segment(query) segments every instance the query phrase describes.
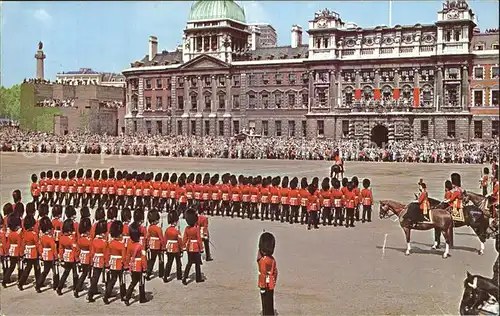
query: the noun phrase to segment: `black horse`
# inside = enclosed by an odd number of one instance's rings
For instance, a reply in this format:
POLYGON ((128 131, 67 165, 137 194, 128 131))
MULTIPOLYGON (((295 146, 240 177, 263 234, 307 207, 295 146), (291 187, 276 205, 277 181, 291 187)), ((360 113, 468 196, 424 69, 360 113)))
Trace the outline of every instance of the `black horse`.
POLYGON ((331 166, 330 174, 330 178, 334 177, 335 178, 341 180, 338 178, 339 174, 341 175, 341 179, 343 178, 343 172, 344 174, 342 167, 339 165, 335 164, 331 166))
POLYGON ((460 315, 499 315, 499 300, 498 296, 499 288, 492 280, 478 275, 472 275, 467 271, 467 276, 464 282, 464 291, 459 309, 460 315))

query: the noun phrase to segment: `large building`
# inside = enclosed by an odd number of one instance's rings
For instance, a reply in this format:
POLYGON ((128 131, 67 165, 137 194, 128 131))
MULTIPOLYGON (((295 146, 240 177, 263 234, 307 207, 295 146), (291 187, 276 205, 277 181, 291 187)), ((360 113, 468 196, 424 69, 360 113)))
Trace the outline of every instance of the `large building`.
POLYGON ((97 72, 89 68, 81 68, 77 71, 64 72, 56 74, 56 83, 63 83, 72 85, 91 84, 106 86, 125 87, 125 78, 122 74, 108 73, 97 72))
POLYGON ((309 42, 302 44, 302 28, 296 24, 291 27, 291 45, 270 48, 248 47, 248 37, 253 35, 252 30, 246 23, 244 10, 232 1, 196 1, 191 8, 185 30, 181 49, 171 52, 157 50, 157 37, 150 37, 149 54, 122 72, 126 78, 126 134, 136 133, 231 136, 246 128, 264 136, 321 137, 332 139, 356 139, 379 144, 392 140, 474 140, 498 137, 498 86, 499 30, 480 33, 475 22, 475 15, 465 0, 446 0, 437 14, 437 22, 428 25, 418 24, 362 28, 353 23, 344 22, 338 13, 326 9, 315 13, 308 26, 309 42))
MULTIPOLYGON (((277 32, 271 24, 267 23, 252 23, 248 25, 250 30, 255 30, 259 35, 257 41, 257 47, 261 48, 266 47, 277 47, 277 32)), ((250 35, 249 40, 249 44, 252 45, 253 38, 250 35)))

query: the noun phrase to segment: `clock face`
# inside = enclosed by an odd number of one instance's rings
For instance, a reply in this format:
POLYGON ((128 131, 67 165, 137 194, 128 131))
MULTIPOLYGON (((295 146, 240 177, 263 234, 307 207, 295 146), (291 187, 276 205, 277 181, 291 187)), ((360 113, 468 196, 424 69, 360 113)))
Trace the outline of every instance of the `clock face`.
POLYGON ((325 19, 322 19, 318 20, 317 24, 318 28, 325 28, 327 25, 327 20, 325 19))
POLYGON ((459 16, 459 12, 456 10, 450 10, 452 11, 448 12, 447 17, 450 19, 457 19, 459 16))

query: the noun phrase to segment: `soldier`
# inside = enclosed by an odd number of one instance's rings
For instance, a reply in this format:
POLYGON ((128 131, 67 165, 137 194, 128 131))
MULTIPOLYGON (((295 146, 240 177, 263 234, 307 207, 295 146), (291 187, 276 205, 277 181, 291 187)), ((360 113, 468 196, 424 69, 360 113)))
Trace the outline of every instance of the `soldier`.
POLYGON ((291 180, 290 184, 290 188, 288 194, 288 199, 290 207, 290 215, 288 218, 289 224, 298 223, 299 210, 300 204, 300 192, 297 188, 298 183, 298 179, 299 178, 295 177, 291 180))
POLYGON ((193 263, 195 264, 196 280, 197 283, 204 282, 201 273, 201 252, 203 252, 203 245, 200 234, 200 229, 196 225, 198 220, 198 216, 195 210, 190 208, 185 213, 185 219, 188 226, 185 229, 183 235, 183 249, 187 251, 188 257, 188 261, 184 273, 182 283, 187 286, 187 280, 191 266, 193 263))
POLYGON ((131 224, 136 223, 140 232, 139 242, 145 251, 147 250, 147 245, 146 241, 147 233, 146 228, 143 226, 145 218, 143 210, 138 208, 134 212, 133 216, 134 222, 131 224))
POLYGON ((201 206, 202 194, 202 186, 201 184, 203 179, 201 174, 199 172, 197 175, 196 173, 195 181, 193 187, 193 207, 198 210, 201 206))
POLYGON ((359 204, 360 198, 359 181, 357 177, 355 176, 353 177, 352 177, 351 181, 353 185, 353 192, 355 196, 355 217, 356 221, 360 221, 360 215, 359 208, 360 202, 359 204))
POLYGON ((210 178, 210 191, 211 193, 210 200, 209 215, 213 216, 214 214, 219 215, 221 194, 219 190, 219 186, 217 183, 219 180, 219 174, 216 174, 210 178))
POLYGON ((256 219, 259 219, 259 213, 258 204, 260 200, 260 191, 259 186, 261 182, 260 183, 262 177, 258 176, 254 178, 253 178, 251 182, 249 181, 250 187, 249 185, 250 202, 248 216, 251 221, 252 219, 253 221, 254 215, 256 219))
POLYGON ((40 202, 47 203, 47 190, 46 175, 45 171, 42 171, 40 174, 39 184, 40 194, 40 202))
POLYGON ((363 188, 360 193, 361 198, 363 207, 362 222, 363 224, 366 220, 371 223, 371 218, 373 201, 373 197, 372 192, 370 188, 370 180, 366 178, 363 181, 363 188))
POLYGON ((54 204, 54 183, 53 174, 52 170, 48 170, 47 173, 46 183, 47 187, 47 202, 50 203, 51 208, 54 204))
POLYGON ((344 195, 344 199, 343 204, 346 210, 346 222, 345 226, 346 228, 351 227, 355 227, 354 224, 354 218, 355 200, 356 196, 354 192, 354 186, 352 182, 348 182, 346 188, 344 195))
POLYGON ((488 197, 490 201, 491 215, 493 222, 493 226, 496 227, 498 226, 498 207, 500 198, 499 191, 499 178, 498 180, 499 174, 498 167, 495 168, 496 172, 493 176, 493 190, 492 192, 488 197))
POLYGON ((68 186, 68 182, 67 175, 68 177, 67 171, 62 171, 61 175, 61 179, 59 180, 60 190, 60 194, 59 199, 57 203, 61 205, 65 205, 65 199, 66 201, 68 197, 67 196, 69 187, 68 186))
POLYGON ((241 208, 241 189, 239 185, 238 184, 236 177, 233 175, 230 180, 231 186, 231 200, 232 204, 231 213, 231 218, 234 218, 234 214, 236 213, 238 218, 242 215, 240 214, 241 208))
POLYGON ((57 295, 63 295, 62 290, 65 284, 67 278, 72 270, 73 276, 73 288, 75 288, 78 280, 78 274, 76 265, 78 260, 77 238, 76 240, 75 235, 74 223, 72 219, 69 218, 64 221, 62 229, 62 234, 60 238, 59 254, 59 258, 63 260, 64 271, 59 282, 57 289, 57 295))
POLYGON ((246 213, 249 218, 251 213, 250 208, 250 202, 251 198, 250 193, 250 184, 252 180, 252 177, 243 177, 242 180, 241 190, 242 204, 242 214, 241 218, 245 219, 245 215, 246 213))
POLYGON ((84 170, 80 168, 77 172, 76 177, 76 185, 77 189, 75 197, 73 201, 74 206, 78 208, 84 197, 85 191, 85 185, 83 175, 84 177, 84 170))
POLYGON ((418 201, 420 207, 421 215, 422 216, 424 221, 430 221, 431 219, 429 212, 430 206, 428 198, 428 194, 426 185, 423 181, 419 183, 421 190, 421 192, 419 196, 418 201))
POLYGON ((198 213, 197 227, 198 226, 200 230, 200 234, 203 241, 205 252, 206 250, 206 262, 211 261, 213 260, 211 256, 210 249, 209 233, 208 224, 208 219, 207 217, 203 215, 203 210, 200 210, 198 213))
POLYGON ((116 206, 116 199, 117 181, 115 178, 115 172, 114 168, 110 168, 109 170, 107 183, 108 189, 108 196, 107 200, 106 207, 115 206, 116 206))
POLYGON ((290 220, 290 211, 289 194, 290 190, 288 187, 289 183, 289 179, 288 176, 284 176, 281 183, 280 196, 282 210, 281 211, 281 221, 282 223, 286 221, 289 222, 290 220))
POLYGON ((190 173, 186 180, 185 188, 186 190, 187 203, 187 207, 192 207, 193 203, 194 193, 194 185, 193 180, 194 182, 195 177, 194 173, 190 173))
POLYGON ((159 278, 163 277, 163 273, 164 264, 161 251, 164 247, 164 243, 163 234, 161 228, 158 226, 160 218, 159 214, 157 210, 152 210, 148 212, 148 218, 149 224, 147 236, 148 241, 147 243, 149 250, 150 254, 147 267, 146 278, 149 281, 151 278, 152 273, 157 257, 159 257, 159 271, 160 269, 159 278))
POLYGON ((331 182, 332 186, 331 197, 333 201, 333 206, 335 214, 334 217, 334 221, 333 225, 336 227, 338 225, 342 226, 343 224, 343 220, 344 216, 343 211, 343 198, 344 194, 342 192, 340 188, 340 182, 337 178, 333 178, 331 182))
POLYGON ((51 224, 54 231, 54 239, 56 246, 58 253, 59 251, 59 238, 61 234, 63 224, 61 220, 60 219, 62 215, 62 208, 57 205, 53 207, 52 212, 52 220, 51 224))
POLYGON ((299 190, 300 200, 301 209, 301 213, 300 218, 301 216, 300 225, 304 224, 304 222, 308 222, 309 215, 308 208, 308 201, 309 195, 307 177, 306 179, 305 177, 301 179, 301 189, 299 190))
POLYGON ((6 261, 8 253, 5 248, 7 242, 6 241, 6 231, 4 227, 4 220, 2 216, 0 216, 0 260, 2 271, 2 275, 5 275, 7 267, 7 263, 6 261))
POLYGON ((315 229, 318 229, 318 221, 319 223, 318 216, 318 212, 320 207, 319 204, 320 202, 318 197, 316 193, 316 188, 313 181, 313 183, 308 186, 308 193, 309 191, 308 200, 308 205, 307 209, 309 213, 308 224, 308 230, 310 230, 312 226, 313 225, 315 229))
POLYGON ((271 221, 273 221, 276 217, 276 220, 280 220, 281 215, 280 212, 280 204, 281 200, 280 189, 281 178, 278 176, 271 180, 271 184, 273 184, 269 187, 271 203, 270 205, 271 221))
POLYGON ((100 190, 99 194, 100 194, 98 201, 98 206, 103 207, 107 204, 108 198, 108 177, 107 170, 102 170, 101 177, 99 181, 99 186, 100 190))
POLYGON ((91 261, 90 250, 92 242, 90 238, 91 221, 89 217, 86 217, 81 220, 78 228, 79 234, 78 242, 77 242, 79 262, 82 272, 75 286, 73 287, 74 297, 78 299, 79 292, 83 290, 83 285, 85 280, 89 275, 91 268, 91 261))
POLYGON ((126 190, 126 194, 127 202, 125 206, 132 209, 134 208, 135 200, 134 202, 135 184, 133 180, 133 174, 127 174, 125 185, 126 190))
POLYGON ((122 236, 123 228, 123 223, 117 220, 112 223, 109 232, 112 239, 108 246, 108 257, 106 266, 110 271, 110 278, 106 286, 106 290, 104 295, 103 300, 105 304, 109 304, 109 299, 117 279, 119 279, 120 289, 120 296, 122 301, 126 300, 125 299, 126 293, 126 284, 125 286, 123 271, 124 273, 124 261, 126 257, 126 249, 121 240, 122 236))
POLYGON ((168 205, 170 211, 178 211, 177 194, 178 185, 177 183, 178 177, 176 173, 173 173, 171 177, 170 176, 169 193, 168 205))
POLYGON ((201 192, 201 202, 202 204, 200 208, 203 213, 208 212, 209 210, 209 204, 211 197, 212 189, 211 191, 210 178, 210 174, 206 172, 203 178, 202 185, 200 186, 201 192))
POLYGON ((188 202, 187 195, 187 191, 185 185, 185 179, 182 177, 180 177, 177 184, 176 194, 176 198, 178 206, 177 213, 178 211, 179 216, 184 213, 187 208, 188 202))
POLYGON ((176 262, 176 272, 177 280, 182 280, 182 265, 181 261, 182 251, 182 239, 180 231, 177 227, 179 218, 177 212, 173 211, 168 213, 168 222, 169 226, 166 230, 164 239, 166 242, 167 262, 165 268, 165 272, 163 276, 163 281, 164 283, 168 282, 174 258, 176 262))
POLYGON ((10 262, 5 274, 3 276, 2 286, 5 288, 7 284, 11 283, 11 276, 16 266, 18 265, 18 281, 22 273, 21 263, 20 261, 23 254, 22 251, 23 244, 22 235, 22 227, 21 218, 14 213, 9 215, 7 222, 8 222, 8 235, 6 241, 5 249, 7 249, 10 262))
POLYGON ((445 200, 444 203, 449 203, 449 207, 452 208, 452 213, 455 217, 458 216, 462 217, 461 212, 462 214, 462 209, 463 191, 461 187, 461 178, 459 174, 457 173, 452 173, 451 176, 451 180, 453 188, 452 190, 452 194, 449 200, 445 200))
POLYGON ((484 167, 483 171, 483 175, 481 179, 479 180, 480 184, 480 188, 482 188, 482 192, 483 196, 487 196, 488 194, 488 185, 489 171, 488 167, 484 167))
POLYGON ((152 201, 151 199, 152 189, 152 185, 151 181, 153 178, 153 174, 151 173, 147 173, 146 175, 145 173, 144 181, 142 186, 143 192, 143 202, 144 206, 148 211, 151 210, 152 201))
POLYGON ((90 201, 90 208, 94 208, 100 197, 101 190, 100 187, 100 174, 101 176, 100 170, 95 170, 93 179, 91 183, 92 193, 92 197, 90 201))
POLYGON ((96 224, 95 233, 95 238, 92 240, 90 256, 92 264, 91 284, 88 293, 87 298, 88 302, 94 302, 94 295, 99 293, 97 287, 101 273, 104 277, 105 260, 105 256, 107 252, 107 243, 105 237, 107 233, 107 224, 105 220, 101 220, 96 224))
POLYGON ((18 287, 21 292, 25 283, 30 273, 32 268, 34 268, 35 274, 35 279, 38 279, 40 275, 40 269, 38 261, 38 253, 37 249, 38 243, 38 234, 34 231, 35 221, 36 223, 34 216, 30 215, 27 215, 24 220, 24 230, 22 238, 23 242, 24 252, 24 259, 26 266, 21 277, 18 282, 18 287))
POLYGON ((116 194, 114 206, 115 204, 119 209, 123 209, 125 206, 125 194, 126 188, 125 186, 126 182, 124 179, 122 171, 118 171, 116 175, 116 179, 115 183, 116 187, 116 194))
POLYGON ((264 232, 259 239, 259 250, 257 258, 258 268, 258 286, 260 290, 262 306, 262 315, 266 316, 269 315, 275 315, 274 306, 274 291, 278 276, 278 273, 276 261, 273 255, 275 247, 275 238, 270 232, 264 232))
POLYGON ((129 239, 129 225, 132 218, 131 212, 129 208, 123 208, 121 212, 121 220, 123 224, 122 238, 122 242, 125 247, 127 247, 129 239))
POLYGON ((222 176, 222 185, 220 186, 221 198, 221 208, 220 206, 222 216, 229 216, 230 211, 231 207, 230 203, 231 197, 231 187, 229 184, 230 178, 230 174, 227 173, 222 176))
POLYGON ((43 271, 39 278, 37 278, 35 288, 38 293, 41 293, 41 289, 44 285, 45 280, 49 272, 52 270, 53 278, 52 284, 55 291, 59 282, 59 276, 58 269, 56 265, 58 258, 58 253, 53 235, 53 227, 51 222, 48 217, 44 217, 40 219, 40 229, 42 233, 40 240, 39 247, 38 251, 43 262, 43 271))
POLYGON ((71 219, 71 220, 73 224, 73 234, 76 239, 74 240, 77 241, 78 237, 78 223, 76 220, 76 215, 77 215, 76 211, 73 206, 67 206, 65 210, 66 219, 71 219))
POLYGON ((94 223, 91 228, 90 233, 90 238, 93 239, 95 238, 96 232, 95 233, 97 225, 100 221, 105 221, 106 214, 105 213, 104 208, 100 207, 98 207, 95 212, 94 217, 94 223))
POLYGON ((38 179, 36 174, 32 174, 31 179, 32 182, 30 188, 31 193, 33 201, 36 205, 37 210, 40 202, 40 186, 38 182, 38 179))
POLYGON ((52 202, 53 206, 55 204, 61 204, 57 202, 60 200, 60 172, 55 170, 54 175, 52 182, 54 187, 54 194, 52 202))
POLYGON ((82 206, 86 206, 90 205, 92 198, 93 187, 92 172, 89 168, 88 170, 87 168, 84 181, 84 186, 85 194, 83 198, 82 199, 82 206))
POLYGON ((452 184, 450 180, 446 180, 445 183, 445 189, 444 200, 448 200, 451 198, 452 192, 452 188, 453 190, 452 184))
POLYGON ((133 291, 138 282, 139 284, 139 295, 140 303, 144 303, 147 302, 145 291, 145 284, 143 276, 143 273, 145 273, 147 268, 147 261, 145 255, 145 251, 140 242, 140 224, 135 222, 130 225, 129 230, 131 243, 130 241, 129 245, 126 251, 127 258, 125 263, 129 268, 131 272, 132 279, 126 294, 124 301, 127 306, 129 306, 133 291))
POLYGON ((161 181, 162 175, 161 173, 157 173, 154 178, 154 182, 152 182, 152 197, 153 195, 152 207, 156 209, 162 210, 162 206, 160 204, 161 185, 162 183, 161 181))
POLYGON ((68 192, 66 198, 66 206, 73 205, 77 204, 76 203, 77 185, 77 181, 75 178, 76 174, 76 170, 69 171, 67 184, 68 186, 68 192))
POLYGON ((170 211, 170 202, 169 204, 170 192, 169 173, 164 173, 162 178, 160 187, 161 191, 160 195, 161 199, 160 200, 160 204, 159 208, 168 212, 170 211))
POLYGON ((270 193, 269 187, 270 182, 268 178, 263 178, 259 194, 260 195, 261 209, 261 213, 260 217, 261 221, 264 221, 264 219, 269 220, 269 213, 270 193))
POLYGON ((320 205, 322 208, 322 218, 323 226, 326 226, 327 224, 331 226, 332 224, 332 217, 331 210, 332 202, 330 186, 330 179, 327 177, 323 179, 322 184, 322 188, 319 192, 319 195, 320 205))

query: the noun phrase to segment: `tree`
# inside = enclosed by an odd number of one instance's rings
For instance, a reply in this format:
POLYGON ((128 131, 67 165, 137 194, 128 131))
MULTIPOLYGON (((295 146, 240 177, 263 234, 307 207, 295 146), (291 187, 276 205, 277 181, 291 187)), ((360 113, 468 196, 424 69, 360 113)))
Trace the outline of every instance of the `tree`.
POLYGON ((20 116, 20 111, 21 105, 20 101, 21 93, 21 85, 15 85, 10 88, 0 87, 0 117, 10 119, 19 120, 20 116))

